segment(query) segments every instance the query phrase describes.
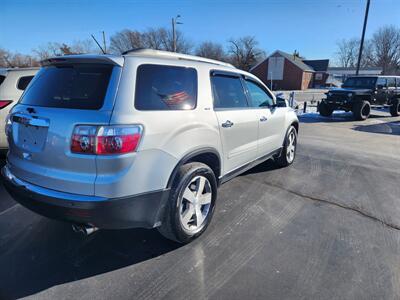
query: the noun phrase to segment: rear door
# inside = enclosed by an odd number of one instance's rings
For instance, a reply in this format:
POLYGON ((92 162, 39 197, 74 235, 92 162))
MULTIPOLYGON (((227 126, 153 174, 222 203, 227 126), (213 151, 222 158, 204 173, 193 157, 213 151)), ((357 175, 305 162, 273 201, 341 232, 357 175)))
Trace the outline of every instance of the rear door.
MULTIPOLYGON (((94 125, 109 124, 120 68, 111 64, 76 63, 72 64, 65 63, 58 65, 51 65, 42 69, 33 80, 22 97, 19 104, 13 108, 8 134, 8 139, 10 147, 8 162, 12 173, 23 180, 47 188, 65 192, 87 195, 94 195, 94 183, 96 176, 96 159, 94 155, 71 153, 71 138, 76 125, 94 125)), ((88 131, 88 135, 94 134, 88 131)))
POLYGON ((388 100, 393 98, 396 94, 396 81, 395 77, 388 77, 387 80, 387 96, 388 100))
POLYGON ((259 125, 258 138, 258 157, 265 156, 278 149, 282 146, 285 121, 286 112, 286 108, 282 107, 275 107, 273 97, 268 90, 255 80, 250 78, 246 78, 245 81, 248 94, 251 101, 251 107, 257 108, 259 125))
POLYGON ((257 109, 250 108, 249 106, 240 75, 234 73, 216 72, 212 72, 211 79, 214 102, 214 108, 218 120, 223 150, 225 173, 229 172, 257 158, 258 121, 257 120, 257 109))
POLYGON ((376 96, 377 104, 384 104, 387 102, 388 96, 387 79, 383 77, 378 77, 376 84, 377 88, 377 92, 376 96))

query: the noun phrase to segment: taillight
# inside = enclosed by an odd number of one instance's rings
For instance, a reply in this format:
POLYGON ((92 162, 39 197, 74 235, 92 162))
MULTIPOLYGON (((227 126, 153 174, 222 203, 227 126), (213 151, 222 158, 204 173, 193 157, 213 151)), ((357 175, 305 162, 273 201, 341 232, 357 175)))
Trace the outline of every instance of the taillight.
POLYGON ((4 108, 13 102, 12 100, 0 100, 0 110, 4 108))
POLYGON ((114 154, 122 154, 136 151, 142 134, 142 127, 138 125, 126 126, 88 126, 80 125, 75 127, 71 143, 71 150, 73 153, 105 155, 114 154))
POLYGON ((71 143, 71 151, 75 153, 95 154, 95 143, 97 130, 97 126, 76 126, 73 133, 71 143))

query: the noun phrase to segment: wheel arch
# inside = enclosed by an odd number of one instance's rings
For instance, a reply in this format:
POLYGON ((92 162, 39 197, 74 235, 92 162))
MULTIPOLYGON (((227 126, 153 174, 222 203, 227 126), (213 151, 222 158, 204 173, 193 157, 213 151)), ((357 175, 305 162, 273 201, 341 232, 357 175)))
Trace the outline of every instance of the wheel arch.
POLYGON ((200 162, 205 164, 209 166, 213 171, 215 175, 216 179, 219 185, 219 178, 221 174, 221 168, 222 170, 221 162, 221 158, 218 151, 213 148, 201 148, 190 152, 183 157, 176 165, 173 170, 170 176, 167 184, 167 188, 171 188, 174 180, 178 171, 180 167, 187 163, 192 162, 200 162))

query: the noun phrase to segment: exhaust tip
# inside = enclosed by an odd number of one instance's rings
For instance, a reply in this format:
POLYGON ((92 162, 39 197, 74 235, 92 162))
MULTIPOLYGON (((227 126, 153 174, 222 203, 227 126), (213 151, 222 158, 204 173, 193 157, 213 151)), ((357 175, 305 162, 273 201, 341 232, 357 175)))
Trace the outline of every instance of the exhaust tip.
POLYGON ((96 227, 91 225, 85 224, 72 224, 72 228, 74 232, 82 234, 86 236, 88 236, 97 231, 99 228, 96 227))

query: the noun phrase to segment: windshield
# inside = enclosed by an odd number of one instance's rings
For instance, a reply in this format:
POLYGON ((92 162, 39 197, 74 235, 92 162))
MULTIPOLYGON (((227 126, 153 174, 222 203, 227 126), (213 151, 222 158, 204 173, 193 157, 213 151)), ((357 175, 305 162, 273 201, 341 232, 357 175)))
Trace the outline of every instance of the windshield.
POLYGON ((366 88, 371 89, 375 87, 376 79, 378 78, 374 77, 350 77, 346 79, 342 86, 342 87, 347 88, 358 88, 358 89, 362 88, 366 88))
POLYGON ((108 65, 92 64, 73 64, 75 65, 51 66, 47 67, 41 70, 23 96, 20 103, 34 106, 38 106, 62 108, 83 109, 100 109, 103 105, 104 100, 112 70, 112 66, 108 65))

